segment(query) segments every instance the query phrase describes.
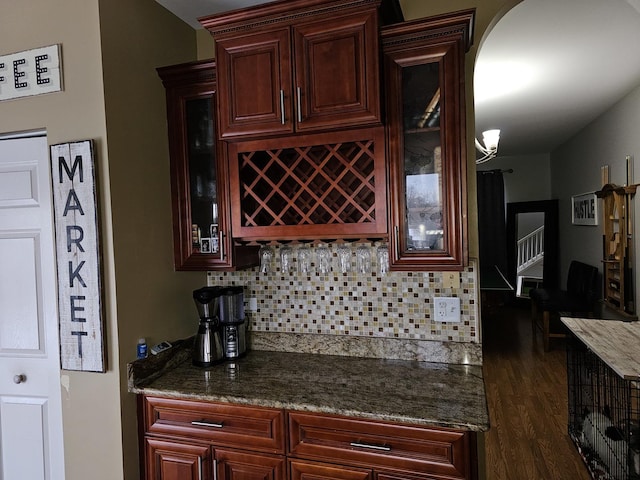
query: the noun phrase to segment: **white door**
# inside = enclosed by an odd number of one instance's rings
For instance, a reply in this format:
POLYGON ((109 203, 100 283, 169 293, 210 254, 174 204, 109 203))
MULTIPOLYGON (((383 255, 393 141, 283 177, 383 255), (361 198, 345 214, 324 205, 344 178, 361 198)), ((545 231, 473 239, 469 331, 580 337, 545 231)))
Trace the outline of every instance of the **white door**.
POLYGON ((56 281, 49 158, 46 136, 42 133, 38 136, 16 138, 0 137, 0 480, 60 480, 64 478, 64 469, 56 281))

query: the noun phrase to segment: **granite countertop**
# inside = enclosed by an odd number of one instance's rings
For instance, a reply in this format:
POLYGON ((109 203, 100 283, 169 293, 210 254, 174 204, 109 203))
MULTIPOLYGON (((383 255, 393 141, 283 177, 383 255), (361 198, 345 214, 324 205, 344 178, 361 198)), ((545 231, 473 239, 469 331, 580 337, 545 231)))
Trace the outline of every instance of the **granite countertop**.
POLYGON ((480 366, 314 354, 264 351, 249 351, 245 357, 206 369, 193 366, 186 349, 182 354, 174 352, 169 363, 154 357, 129 364, 129 391, 134 393, 213 401, 343 415, 363 418, 476 431, 488 431, 489 422, 482 371, 480 366))
POLYGON ((640 343, 640 322, 630 322, 613 320, 561 317, 562 322, 568 327, 571 332, 621 377, 628 380, 638 380, 640 376, 640 361, 638 355, 638 347, 640 343))

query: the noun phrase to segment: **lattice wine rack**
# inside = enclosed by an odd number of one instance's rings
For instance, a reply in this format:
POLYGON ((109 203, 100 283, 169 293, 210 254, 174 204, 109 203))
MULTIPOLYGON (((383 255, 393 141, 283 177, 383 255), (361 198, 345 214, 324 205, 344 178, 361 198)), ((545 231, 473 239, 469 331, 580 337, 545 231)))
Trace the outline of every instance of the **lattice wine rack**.
POLYGON ((259 239, 282 240, 292 238, 300 239, 386 237, 386 175, 384 165, 384 144, 382 127, 341 133, 331 136, 332 143, 322 143, 323 135, 317 135, 237 143, 229 145, 233 230, 233 237, 246 240, 259 239))

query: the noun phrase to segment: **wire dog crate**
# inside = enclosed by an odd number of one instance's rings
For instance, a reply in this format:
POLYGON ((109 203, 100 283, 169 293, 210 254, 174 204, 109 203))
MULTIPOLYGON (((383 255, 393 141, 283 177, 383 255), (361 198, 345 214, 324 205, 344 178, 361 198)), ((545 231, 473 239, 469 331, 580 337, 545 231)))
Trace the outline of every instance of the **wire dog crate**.
POLYGON ((568 420, 568 432, 578 449, 594 479, 640 480, 640 383, 637 377, 632 380, 622 377, 579 340, 573 336, 568 343, 567 368, 569 411, 568 420))

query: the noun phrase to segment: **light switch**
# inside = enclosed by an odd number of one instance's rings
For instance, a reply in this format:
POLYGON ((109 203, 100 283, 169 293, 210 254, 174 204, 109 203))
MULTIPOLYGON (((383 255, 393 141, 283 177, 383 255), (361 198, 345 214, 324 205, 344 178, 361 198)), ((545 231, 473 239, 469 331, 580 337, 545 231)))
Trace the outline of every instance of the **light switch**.
POLYGON ((460 272, 443 272, 443 288, 456 289, 460 289, 460 272))
POLYGON ((460 305, 460 298, 456 297, 434 297, 433 301, 434 303, 434 320, 441 322, 461 322, 460 305))

